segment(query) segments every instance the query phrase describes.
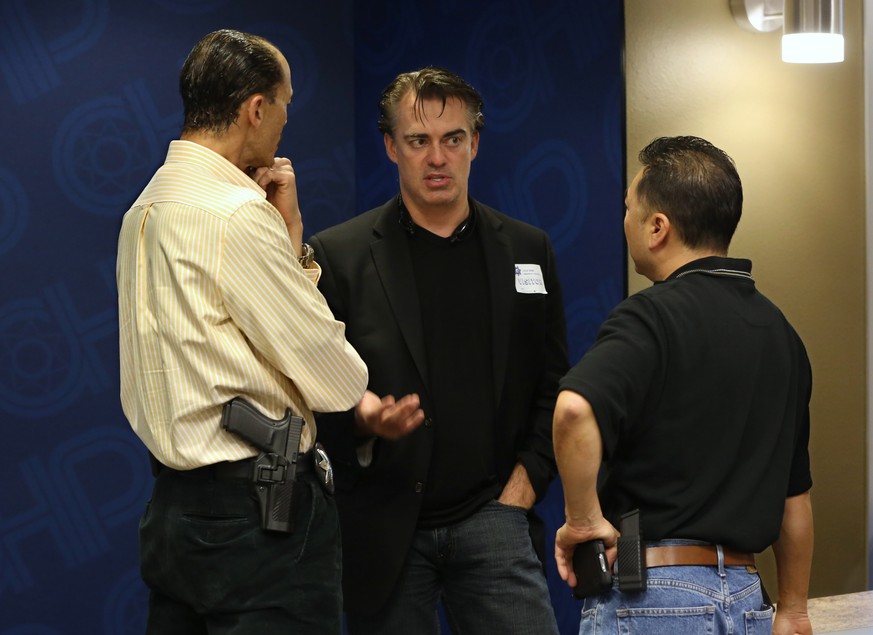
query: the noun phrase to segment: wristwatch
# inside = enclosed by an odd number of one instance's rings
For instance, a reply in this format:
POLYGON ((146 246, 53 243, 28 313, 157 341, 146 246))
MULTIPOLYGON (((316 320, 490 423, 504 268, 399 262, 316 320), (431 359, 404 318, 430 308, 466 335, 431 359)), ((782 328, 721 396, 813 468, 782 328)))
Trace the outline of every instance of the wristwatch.
POLYGON ((301 254, 298 258, 298 262, 300 263, 301 267, 305 269, 310 268, 313 261, 315 253, 313 248, 307 243, 302 243, 301 248, 301 254))

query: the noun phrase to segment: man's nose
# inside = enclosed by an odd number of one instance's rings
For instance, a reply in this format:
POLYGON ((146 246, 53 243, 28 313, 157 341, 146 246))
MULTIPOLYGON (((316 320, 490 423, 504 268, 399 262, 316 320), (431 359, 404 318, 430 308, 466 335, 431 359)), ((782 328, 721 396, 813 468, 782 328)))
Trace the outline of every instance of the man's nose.
POLYGON ((435 166, 440 166, 445 164, 445 152, 441 145, 442 144, 435 144, 430 147, 428 155, 428 164, 435 166))

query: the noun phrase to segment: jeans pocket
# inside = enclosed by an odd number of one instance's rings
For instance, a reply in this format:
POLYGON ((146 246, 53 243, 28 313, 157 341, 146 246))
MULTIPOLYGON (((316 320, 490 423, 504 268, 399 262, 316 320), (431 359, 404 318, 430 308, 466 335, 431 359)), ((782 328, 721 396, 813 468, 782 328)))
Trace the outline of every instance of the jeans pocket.
POLYGON ((749 611, 744 614, 745 635, 770 635, 772 632, 772 626, 774 611, 773 607, 771 606, 758 611, 749 611))
POLYGON ((529 510, 525 508, 520 506, 503 503, 496 499, 492 499, 492 503, 496 508, 501 509, 507 511, 513 511, 522 513, 526 515, 529 510))
POLYGON ((619 635, 636 635, 654 633, 668 633, 672 635, 710 635, 714 632, 715 616, 715 606, 701 606, 699 607, 666 607, 662 608, 652 607, 625 609, 618 609, 616 613, 619 635))
POLYGON ((219 546, 239 540, 243 536, 252 532, 253 527, 248 517, 240 515, 209 515, 192 513, 182 515, 181 519, 189 525, 190 529, 188 533, 193 536, 199 548, 207 548, 211 546, 219 546))

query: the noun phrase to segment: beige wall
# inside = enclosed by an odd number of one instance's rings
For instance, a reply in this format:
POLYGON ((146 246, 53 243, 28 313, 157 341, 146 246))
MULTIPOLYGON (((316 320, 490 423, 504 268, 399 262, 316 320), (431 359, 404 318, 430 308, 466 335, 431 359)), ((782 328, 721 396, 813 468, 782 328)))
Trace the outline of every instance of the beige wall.
MULTIPOLYGON (((628 183, 638 169, 636 154, 654 136, 691 134, 706 138, 733 156, 744 184, 745 210, 730 255, 751 258, 758 287, 781 307, 805 341, 813 366, 812 437, 813 499, 816 522, 816 552, 813 566, 812 597, 866 590, 866 522, 865 217, 862 0, 844 0, 846 62, 833 65, 793 65, 780 62, 780 32, 752 33, 741 29, 732 18, 728 0, 625 0, 626 36, 628 183)), ((763 564, 765 583, 775 592, 772 556, 768 551, 763 564)), ((645 287, 649 282, 632 273, 629 282, 631 293, 645 287)))

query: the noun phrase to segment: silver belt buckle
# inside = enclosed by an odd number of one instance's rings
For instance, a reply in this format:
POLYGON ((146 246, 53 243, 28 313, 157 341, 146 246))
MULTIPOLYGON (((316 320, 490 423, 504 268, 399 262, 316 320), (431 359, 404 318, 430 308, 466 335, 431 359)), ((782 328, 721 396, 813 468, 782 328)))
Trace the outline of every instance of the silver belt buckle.
POLYGON ((332 467, 328 456, 320 443, 315 443, 314 450, 313 461, 317 478, 327 492, 334 494, 334 480, 332 467))

